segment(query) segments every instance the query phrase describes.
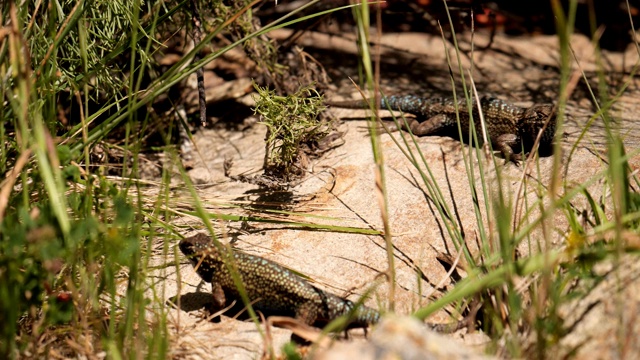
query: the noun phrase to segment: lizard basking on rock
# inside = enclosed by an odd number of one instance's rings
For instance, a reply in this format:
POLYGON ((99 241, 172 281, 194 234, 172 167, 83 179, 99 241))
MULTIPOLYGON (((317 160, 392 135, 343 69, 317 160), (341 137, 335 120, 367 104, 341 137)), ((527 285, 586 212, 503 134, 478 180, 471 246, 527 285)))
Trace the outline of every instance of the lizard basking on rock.
MULTIPOLYGON (((535 104, 527 108, 520 107, 495 97, 485 96, 480 99, 480 104, 484 117, 487 135, 495 150, 500 151, 505 158, 516 163, 521 159, 520 151, 514 154, 514 149, 520 149, 520 144, 524 145, 525 150, 531 149, 539 132, 543 130, 540 140, 540 146, 546 148, 552 144, 555 132, 556 119, 553 104, 535 104)), ((384 97, 380 99, 379 109, 389 109, 413 114, 418 118, 407 118, 407 123, 399 119, 400 128, 411 131, 416 136, 434 135, 443 131, 457 129, 457 121, 456 108, 459 115, 462 135, 466 137, 469 131, 470 119, 467 104, 464 98, 457 100, 457 104, 450 98, 426 98, 413 95, 384 97)), ((370 108, 364 100, 354 100, 352 101, 325 101, 326 105, 345 108, 363 109, 370 108)), ((476 104, 473 104, 472 115, 479 143, 483 142, 480 118, 476 104)), ((398 126, 391 125, 390 131, 398 130, 398 126)))
MULTIPOLYGON (((254 309, 266 312, 270 314, 294 317, 308 325, 325 324, 343 315, 351 314, 350 327, 366 327, 377 322, 380 316, 379 311, 363 306, 357 306, 351 301, 317 288, 295 273, 267 259, 235 250, 233 250, 233 261, 254 309)), ((211 283, 215 309, 220 310, 231 300, 241 300, 240 295, 224 260, 230 259, 227 248, 222 247, 218 249, 213 245, 209 236, 200 233, 195 236, 183 239, 179 245, 180 249, 191 261, 200 277, 205 281, 211 283)))
MULTIPOLYGON (((200 233, 180 241, 179 248, 195 267, 198 274, 204 281, 211 283, 214 303, 212 311, 222 310, 232 300, 240 300, 241 298, 225 261, 231 260, 241 279, 248 297, 254 309, 265 312, 270 315, 291 316, 308 325, 324 325, 341 316, 349 315, 350 328, 371 326, 380 320, 380 314, 377 310, 361 305, 357 305, 351 301, 317 288, 300 276, 272 261, 236 250, 231 255, 226 247, 217 248, 212 242, 210 236, 200 233)), ((452 324, 426 324, 433 330, 443 332, 452 332, 467 326, 467 321, 460 321, 452 324)))

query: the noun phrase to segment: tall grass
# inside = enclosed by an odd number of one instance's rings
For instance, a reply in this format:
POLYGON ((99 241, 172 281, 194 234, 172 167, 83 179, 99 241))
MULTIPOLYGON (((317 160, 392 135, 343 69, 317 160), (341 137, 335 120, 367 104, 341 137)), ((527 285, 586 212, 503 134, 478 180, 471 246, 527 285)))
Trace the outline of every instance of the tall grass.
MULTIPOLYGON (((453 289, 430 304, 416 311, 413 315, 423 320, 438 310, 451 306, 467 314, 473 311, 470 304, 482 303, 475 323, 493 339, 493 352, 512 357, 532 356, 549 357, 551 348, 567 333, 558 310, 578 296, 584 295, 601 280, 591 271, 599 263, 619 259, 623 253, 634 252, 625 242, 624 231, 638 232, 638 198, 631 189, 638 184, 637 174, 630 172, 627 154, 620 135, 615 129, 615 117, 610 114, 611 107, 629 85, 638 68, 637 64, 619 89, 608 89, 600 53, 596 46, 600 99, 592 98, 599 110, 587 123, 568 156, 569 160, 563 163, 562 137, 568 100, 580 78, 592 94, 589 80, 572 54, 570 41, 576 17, 577 1, 569 1, 566 9, 557 1, 551 1, 556 20, 559 49, 559 73, 556 127, 551 177, 546 184, 535 176, 541 174, 541 165, 534 149, 522 168, 521 182, 513 193, 504 191, 513 187, 502 182, 503 166, 491 154, 490 143, 484 141, 486 149, 473 147, 470 158, 463 151, 463 159, 474 206, 479 242, 479 252, 471 253, 462 229, 458 225, 439 184, 412 134, 399 133, 391 138, 418 173, 429 196, 435 203, 438 220, 444 227, 457 252, 462 252, 468 265, 467 277, 457 283, 453 289), (607 168, 578 184, 569 183, 564 180, 571 157, 597 117, 602 117, 608 141, 607 168), (593 216, 578 221, 579 210, 573 204, 582 196, 587 197, 589 206, 584 212, 593 216), (590 192, 594 184, 604 180, 608 187, 603 192, 611 197, 595 199, 590 192), (557 216, 565 218, 570 228, 553 230, 557 216), (518 254, 517 250, 524 242, 528 243, 529 254, 518 254), (531 203, 525 195, 530 192, 536 193, 536 200, 531 203), (552 245, 556 237, 565 240, 559 248, 552 245), (613 214, 604 214, 604 208, 613 208, 613 214), (488 176, 487 171, 496 171, 495 176, 488 176), (581 284, 571 289, 569 284, 581 284), (531 343, 531 333, 536 340, 531 343)), ((469 114, 477 98, 473 78, 473 51, 470 55, 471 68, 463 68, 460 51, 447 3, 443 1, 449 20, 458 68, 453 71, 447 47, 449 43, 443 36, 454 99, 465 97, 469 114), (455 88, 463 88, 463 94, 456 93, 455 88)), ((378 86, 380 74, 373 71, 372 59, 376 59, 376 48, 369 47, 367 8, 359 8, 356 14, 362 57, 364 83, 375 101, 371 103, 374 111, 380 95, 378 86)), ((380 207, 384 222, 388 223, 383 171, 378 170, 375 177, 380 191, 380 207)), ((379 153, 377 134, 372 130, 372 148, 377 167, 381 170, 384 159, 379 153)), ((469 134, 458 133, 461 140, 471 138, 475 144, 483 132, 471 127, 469 134)), ((595 14, 591 13, 593 41, 596 45, 600 33, 595 26, 595 14)), ((390 251, 389 269, 394 268, 390 251)), ((393 305, 393 294, 391 290, 389 303, 393 305)), ((376 124, 378 119, 374 116, 371 123, 376 124)), ((388 250, 393 248, 388 240, 388 250)), ((397 118, 396 123, 406 120, 397 118)))
MULTIPOLYGON (((189 63, 216 36, 238 22, 250 22, 250 10, 258 1, 246 1, 242 7, 221 21, 179 61, 166 71, 157 72, 153 58, 163 45, 156 40, 188 25, 187 0, 172 2, 57 2, 46 5, 41 2, 8 3, 2 10, 3 27, 0 31, 0 72, 2 76, 0 116, 0 170, 5 177, 0 186, 0 309, 0 321, 7 325, 0 330, 0 358, 10 358, 22 356, 47 357, 53 352, 67 356, 90 356, 104 350, 113 358, 165 358, 168 351, 169 337, 165 304, 157 303, 163 290, 149 281, 152 250, 159 243, 168 262, 177 231, 169 223, 176 213, 171 205, 170 180, 177 167, 189 185, 169 136, 165 148, 175 167, 164 167, 154 202, 146 199, 147 185, 138 180, 140 154, 151 119, 147 110, 154 100, 201 67, 231 49, 274 29, 309 19, 305 16, 285 23, 294 12, 211 53, 195 63, 189 63), (111 137, 116 129, 125 135, 118 146, 123 152, 119 176, 109 175, 110 165, 94 160, 94 146, 111 137)), ((212 234, 211 217, 242 221, 282 222, 268 218, 206 213, 200 204, 197 193, 192 192, 194 208, 212 234)), ((321 225, 311 222, 288 222, 295 226, 368 233, 362 229, 321 225)), ((167 130, 181 125, 170 119, 167 130)))
MULTIPOLYGON (((569 291, 568 285, 580 281, 585 292, 597 283, 597 277, 590 271, 598 262, 584 262, 584 257, 607 261, 631 250, 624 243, 623 231, 637 231, 638 197, 634 195, 631 184, 637 184, 637 175, 629 171, 628 158, 620 136, 614 129, 614 117, 608 113, 611 106, 628 85, 637 69, 637 65, 619 90, 606 89, 606 81, 599 81, 602 99, 593 99, 596 104, 604 104, 591 120, 602 116, 608 137, 607 168, 579 184, 566 183, 563 177, 569 164, 562 162, 562 138, 568 99, 580 77, 587 80, 585 73, 575 72, 575 60, 571 56, 570 41, 576 14, 577 1, 570 1, 566 10, 556 1, 552 1, 557 27, 560 56, 560 77, 557 102, 558 116, 550 183, 526 181, 540 171, 539 159, 531 155, 522 168, 522 181, 515 195, 503 192, 511 187, 502 183, 502 167, 494 157, 484 157, 483 149, 473 148, 476 162, 464 155, 465 168, 474 201, 480 253, 471 254, 462 231, 455 222, 440 187, 418 146, 414 137, 399 133, 395 139, 396 144, 419 173, 430 198, 434 199, 439 217, 458 252, 463 252, 468 264, 467 277, 456 284, 455 288, 432 303, 416 311, 415 316, 423 320, 438 310, 451 305, 465 313, 471 312, 470 303, 482 303, 476 324, 494 340, 494 351, 514 357, 529 356, 547 357, 551 346, 566 334, 558 310, 577 295, 569 291), (587 211, 594 217, 580 222, 573 204, 581 195, 590 199, 587 211), (606 181, 611 198, 595 200, 589 191, 592 185, 601 180, 606 181), (559 234, 552 231, 556 216, 565 216, 570 227, 559 234), (531 191, 537 193, 537 200, 533 203, 518 201, 520 195, 531 191), (525 241, 529 241, 530 253, 523 256, 515 251, 525 241), (552 239, 559 235, 567 241, 559 248, 554 248, 552 239), (613 216, 604 215, 603 210, 609 200, 613 203, 613 216), (606 237, 606 229, 615 229, 614 240, 601 243, 606 237), (496 171, 496 184, 491 183, 486 171, 496 171), (535 334, 534 346, 527 342, 530 332, 535 334), (478 194, 482 194, 486 206, 482 207, 478 194), (492 161, 494 166, 487 168, 484 160, 492 161), (605 95, 613 92, 617 95, 612 100, 605 95), (482 187, 476 190, 477 179, 482 187)), ((469 113, 474 104, 473 68, 463 69, 455 32, 451 29, 458 67, 457 72, 450 71, 452 89, 463 87, 469 113)), ((460 139, 479 136, 471 129, 469 134, 459 134, 460 139)), ((604 79, 605 69, 599 61, 599 78, 604 79)), ((587 132, 593 121, 589 121, 582 134, 587 132)), ((454 28, 449 15, 450 29, 454 28)), ((454 99, 460 96, 453 90, 454 99)), ((447 57, 450 70, 452 61, 447 57)), ((594 26, 594 38, 598 34, 594 26)))

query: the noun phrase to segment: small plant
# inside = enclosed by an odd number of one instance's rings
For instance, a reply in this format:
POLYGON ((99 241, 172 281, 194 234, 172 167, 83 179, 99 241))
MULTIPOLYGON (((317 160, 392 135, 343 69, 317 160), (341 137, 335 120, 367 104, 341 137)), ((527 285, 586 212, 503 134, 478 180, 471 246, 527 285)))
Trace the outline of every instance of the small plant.
POLYGON ((306 149, 312 149, 331 132, 332 123, 319 119, 319 115, 325 108, 322 104, 323 98, 310 86, 300 88, 296 93, 285 97, 276 95, 274 91, 254 85, 259 94, 255 99, 256 103, 255 112, 261 116, 261 123, 267 126, 266 149, 264 165, 265 174, 287 181, 302 175, 306 171, 307 155, 306 149))

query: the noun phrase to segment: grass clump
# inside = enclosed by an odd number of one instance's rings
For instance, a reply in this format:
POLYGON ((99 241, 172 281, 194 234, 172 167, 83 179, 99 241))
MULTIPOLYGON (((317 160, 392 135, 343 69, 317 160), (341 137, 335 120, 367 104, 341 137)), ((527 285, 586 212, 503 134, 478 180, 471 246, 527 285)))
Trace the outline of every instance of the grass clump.
MULTIPOLYGON (((5 31, 0 34, 0 70, 3 80, 0 90, 0 136, 3 180, 0 184, 0 280, 0 320, 5 324, 0 331, 0 358, 49 357, 59 354, 64 357, 89 356, 106 349, 115 357, 135 357, 144 353, 164 354, 167 349, 166 326, 149 327, 146 318, 145 279, 147 253, 142 230, 141 203, 134 194, 138 191, 134 177, 117 184, 91 163, 91 143, 86 137, 90 129, 107 125, 91 123, 113 106, 105 97, 117 102, 135 92, 129 85, 130 76, 144 75, 147 68, 137 68, 139 58, 149 59, 150 44, 155 33, 154 22, 160 15, 153 14, 160 4, 135 2, 128 4, 109 1, 83 2, 64 1, 57 3, 26 2, 19 7, 14 1, 2 8, 5 31), (144 36, 127 30, 145 28, 144 36)), ((128 116, 133 129, 138 120, 132 110, 128 116)), ((161 325, 164 320, 161 310, 156 321, 161 325)))
MULTIPOLYGON (((572 160, 562 148, 567 103, 581 74, 589 90, 590 86, 587 75, 575 72, 570 50, 570 41, 576 16, 576 1, 569 1, 565 13, 559 2, 553 2, 557 24, 560 55, 560 77, 555 102, 558 106, 557 128, 553 158, 544 163, 533 153, 523 166, 521 178, 516 187, 507 179, 505 167, 490 156, 483 156, 482 149, 471 149, 473 156, 463 156, 478 229, 471 234, 465 232, 457 217, 456 203, 451 207, 445 184, 435 177, 415 138, 400 132, 393 139, 420 176, 429 199, 433 202, 439 225, 465 260, 463 279, 451 278, 456 287, 414 313, 421 320, 446 307, 473 320, 473 325, 485 332, 492 341, 487 351, 510 357, 547 357, 561 354, 559 343, 578 327, 567 320, 567 313, 584 311, 585 318, 591 309, 581 309, 579 300, 585 298, 606 281, 615 282, 618 270, 624 270, 624 263, 637 254, 637 236, 629 236, 638 232, 638 198, 634 191, 638 183, 637 174, 631 171, 620 134, 613 130, 616 121, 608 109, 617 101, 606 96, 613 93, 620 95, 629 85, 637 69, 637 64, 618 90, 605 89, 607 82, 599 81, 601 99, 591 99, 599 110, 588 122, 572 151, 578 146, 595 119, 602 118, 608 148, 603 156, 603 170, 578 183, 564 181, 572 160), (615 270, 604 277, 597 268, 612 265, 615 270), (595 183, 607 184, 601 195, 596 195, 595 183), (567 223, 566 229, 557 225, 567 223)), ((452 37, 458 65, 456 74, 447 50, 452 89, 463 88, 469 106, 474 106, 473 63, 473 49, 470 55, 471 67, 464 70, 455 33, 452 37)), ((361 41, 362 57, 367 60, 375 57, 367 46, 370 41, 361 41)), ((621 348, 632 341, 633 332, 616 338, 621 348)), ((371 71, 364 71, 368 84, 378 84, 379 78, 371 71)), ((597 75, 602 79, 606 78, 603 63, 598 63, 597 75)), ((625 334, 624 323, 618 322, 618 335, 625 334)), ((364 11, 359 20, 365 24, 369 18, 364 11)), ((378 85, 368 87, 374 95, 378 93, 378 85)), ((605 294, 601 301, 605 303, 614 294, 605 294)), ((383 214, 387 205, 385 198, 380 207, 383 214)), ((374 142, 371 147, 375 155, 377 149, 374 142)), ((619 314, 627 311, 620 305, 619 314)), ((378 24, 378 33, 382 33, 382 25, 378 24)), ((443 38, 446 49, 451 45, 443 38)))
MULTIPOLYGON (((172 211, 168 211, 171 165, 162 168, 162 176, 152 205, 144 193, 148 184, 138 181, 140 154, 156 101, 200 67, 235 47, 268 31, 266 27, 238 37, 237 41, 209 54, 196 64, 188 64, 197 52, 227 29, 244 12, 248 12, 257 1, 247 1, 242 9, 215 25, 200 44, 167 69, 160 70, 153 61, 168 36, 186 36, 180 29, 191 18, 184 15, 188 2, 128 2, 98 1, 90 3, 79 1, 7 3, 2 9, 3 29, 0 33, 0 144, 0 300, 0 319, 5 325, 0 332, 0 358, 33 357, 91 357, 103 351, 113 358, 166 357, 169 347, 165 304, 151 308, 164 289, 149 281, 151 252, 155 249, 168 258, 172 211), (110 141, 117 129, 125 155, 119 164, 94 163, 94 146, 103 140, 110 141), (107 176, 107 167, 122 167, 121 176, 107 176)), ((166 136, 167 153, 176 147, 166 136)))
POLYGON ((258 95, 254 98, 256 102, 255 111, 261 118, 261 123, 267 127, 267 133, 265 141, 266 153, 264 163, 265 174, 277 177, 286 181, 293 179, 302 175, 306 172, 308 165, 307 155, 310 149, 315 148, 332 130, 331 123, 320 119, 319 115, 326 107, 322 105, 323 99, 311 86, 303 87, 293 94, 286 96, 277 96, 274 91, 255 85, 258 95))

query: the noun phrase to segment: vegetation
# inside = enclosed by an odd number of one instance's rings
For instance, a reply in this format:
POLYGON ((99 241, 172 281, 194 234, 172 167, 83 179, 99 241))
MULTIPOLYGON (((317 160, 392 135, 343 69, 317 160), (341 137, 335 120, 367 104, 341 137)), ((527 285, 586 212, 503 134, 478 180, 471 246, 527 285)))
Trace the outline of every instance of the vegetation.
POLYGON ((284 97, 276 96, 275 92, 256 86, 259 95, 256 99, 255 113, 260 114, 263 124, 267 127, 266 144, 266 157, 264 167, 266 173, 276 175, 281 178, 288 179, 306 174, 306 168, 303 164, 307 162, 302 159, 307 156, 304 152, 304 148, 309 148, 323 139, 331 132, 331 124, 319 118, 320 112, 325 108, 322 104, 323 98, 316 93, 311 87, 301 88, 297 93, 284 97))
MULTIPOLYGON (((210 219, 282 223, 267 216, 248 217, 207 211, 180 163, 174 136, 184 124, 176 103, 163 103, 174 88, 201 67, 242 45, 259 67, 270 69, 267 83, 256 87, 260 96, 255 109, 268 129, 266 170, 294 177, 302 143, 320 142, 330 131, 330 125, 317 120, 322 101, 309 84, 288 97, 265 88, 285 78, 283 66, 277 63, 277 48, 263 37, 266 32, 348 8, 354 11, 362 57, 363 88, 378 94, 379 84, 369 30, 370 8, 363 4, 321 11, 284 22, 299 9, 259 28, 250 9, 259 1, 242 1, 229 8, 220 0, 205 13, 206 36, 178 61, 165 68, 155 62, 168 41, 176 41, 177 33, 186 38, 192 26, 188 1, 100 1, 12 2, 1 8, 3 26, 0 30, 0 143, 0 293, 0 358, 47 357, 53 352, 67 357, 106 352, 113 358, 166 358, 171 338, 165 305, 156 306, 162 289, 146 277, 151 271, 175 266, 174 245, 182 229, 171 221, 180 215, 170 189, 176 172, 190 194, 189 203, 211 234, 217 233, 210 219), (140 180, 141 157, 148 151, 160 149, 169 156, 155 185, 140 180), (223 33, 234 34, 217 48, 207 45, 223 33), (160 133, 160 146, 148 140, 152 129, 160 133), (100 147, 110 154, 106 162, 97 155, 100 147), (162 254, 163 264, 152 261, 153 252, 162 254), (202 60, 191 63, 197 53, 202 52, 202 60)), ((519 194, 504 193, 505 186, 492 187, 486 176, 488 170, 483 149, 479 149, 464 163, 475 199, 480 254, 469 252, 466 237, 447 202, 413 136, 398 132, 393 138, 417 171, 445 229, 468 264, 467 275, 451 291, 413 314, 421 320, 448 305, 473 318, 494 341, 494 351, 514 357, 543 356, 565 333, 559 306, 587 293, 602 280, 593 268, 604 262, 616 262, 637 251, 627 234, 639 232, 640 197, 632 190, 638 186, 637 173, 630 170, 629 159, 639 151, 628 154, 616 129, 611 109, 628 87, 639 66, 616 88, 608 88, 604 67, 600 60, 598 92, 588 89, 599 109, 591 119, 603 118, 608 138, 606 170, 580 184, 564 183, 562 153, 557 140, 551 180, 547 188, 538 179, 535 152, 528 160, 520 191, 538 194, 537 203, 518 203, 519 194), (545 225, 560 211, 571 225, 561 249, 551 246, 557 230, 545 225), (587 188, 595 182, 602 182, 609 197, 597 198, 587 188), (586 218, 572 204, 580 196, 591 204, 586 218), (523 243, 530 244, 531 252, 523 256, 515 250, 523 243), (531 332, 536 336, 533 345, 526 341, 531 332)), ((378 130, 373 117, 369 132, 377 170, 371 181, 376 183, 384 231, 290 221, 290 226, 365 234, 384 234, 388 250, 389 312, 394 310, 395 267, 383 160, 378 130)), ((562 135, 566 105, 577 81, 587 75, 573 72, 570 42, 578 2, 574 0, 565 9, 552 0, 560 49, 560 79, 558 93, 558 141, 562 135)), ((452 88, 462 85, 470 107, 475 95, 471 73, 461 66, 451 73, 452 88)), ((460 65, 460 48, 453 41, 460 65)), ((295 351, 287 347, 288 356, 296 357, 295 351)), ((593 21, 592 36, 599 34, 593 21)))

